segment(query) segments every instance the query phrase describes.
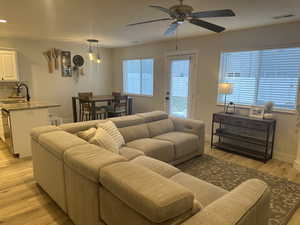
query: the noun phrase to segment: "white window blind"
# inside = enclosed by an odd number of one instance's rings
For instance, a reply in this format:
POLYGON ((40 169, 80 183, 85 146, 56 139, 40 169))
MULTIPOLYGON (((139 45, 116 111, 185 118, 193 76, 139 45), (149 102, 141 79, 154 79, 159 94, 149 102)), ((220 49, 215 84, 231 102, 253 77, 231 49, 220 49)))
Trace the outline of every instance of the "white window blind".
POLYGON ((125 93, 131 94, 144 95, 148 95, 152 96, 153 94, 153 68, 154 60, 152 59, 136 59, 134 60, 124 60, 123 63, 123 88, 125 93))
MULTIPOLYGON (((227 82, 233 84, 233 92, 231 95, 227 95, 227 99, 239 105, 250 105, 263 106, 266 102, 271 101, 274 103, 276 108, 288 109, 292 110, 296 108, 300 69, 300 48, 285 48, 283 49, 276 49, 252 51, 232 52, 222 53, 221 57, 220 82, 227 82)), ((223 96, 219 94, 218 99, 218 103, 223 103, 223 96)))

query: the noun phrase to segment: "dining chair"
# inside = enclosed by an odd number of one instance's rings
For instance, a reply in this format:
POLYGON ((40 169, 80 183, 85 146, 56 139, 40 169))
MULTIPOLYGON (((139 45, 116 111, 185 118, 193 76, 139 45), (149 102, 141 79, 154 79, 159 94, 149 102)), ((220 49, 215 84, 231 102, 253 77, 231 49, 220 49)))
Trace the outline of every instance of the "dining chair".
MULTIPOLYGON (((82 93, 78 93, 79 101, 79 117, 80 121, 84 121, 91 120, 93 117, 93 105, 91 101, 91 100, 93 97, 93 93, 91 92, 80 92, 82 93)), ((108 110, 107 106, 94 106, 95 108, 95 119, 106 119, 108 116, 108 110)))
POLYGON ((113 93, 114 98, 112 106, 109 110, 108 112, 108 116, 111 117, 116 117, 126 115, 128 114, 128 95, 123 95, 119 94, 115 95, 113 93))

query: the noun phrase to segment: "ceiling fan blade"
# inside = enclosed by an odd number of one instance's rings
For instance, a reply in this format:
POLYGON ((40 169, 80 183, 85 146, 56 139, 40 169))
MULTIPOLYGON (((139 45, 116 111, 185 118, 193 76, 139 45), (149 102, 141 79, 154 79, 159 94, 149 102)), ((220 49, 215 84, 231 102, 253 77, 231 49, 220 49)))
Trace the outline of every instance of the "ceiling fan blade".
POLYGON ((160 6, 150 5, 148 6, 159 10, 165 13, 166 13, 171 16, 175 16, 175 13, 168 9, 160 6))
POLYGON ((126 26, 133 26, 137 25, 150 23, 162 21, 168 21, 173 19, 169 18, 161 18, 163 19, 158 19, 146 21, 135 23, 129 24, 126 26))
POLYGON ((173 35, 180 24, 176 21, 177 22, 173 22, 165 32, 164 34, 165 36, 169 36, 173 35))
POLYGON ((224 9, 226 10, 216 10, 210 11, 196 12, 192 13, 192 17, 195 18, 201 18, 218 17, 231 17, 235 16, 235 14, 232 10, 228 9, 224 9))
POLYGON ((190 19, 189 22, 193 24, 209 30, 219 33, 225 30, 225 28, 208 22, 202 20, 196 19, 190 19))

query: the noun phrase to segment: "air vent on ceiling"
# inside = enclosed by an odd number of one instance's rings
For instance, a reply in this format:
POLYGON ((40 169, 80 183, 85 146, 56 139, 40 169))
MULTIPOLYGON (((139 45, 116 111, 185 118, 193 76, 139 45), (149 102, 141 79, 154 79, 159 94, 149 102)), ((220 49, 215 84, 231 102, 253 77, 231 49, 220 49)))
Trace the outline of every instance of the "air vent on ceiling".
POLYGON ((273 17, 273 19, 283 19, 288 18, 296 16, 292 14, 284 14, 286 15, 282 15, 273 17))

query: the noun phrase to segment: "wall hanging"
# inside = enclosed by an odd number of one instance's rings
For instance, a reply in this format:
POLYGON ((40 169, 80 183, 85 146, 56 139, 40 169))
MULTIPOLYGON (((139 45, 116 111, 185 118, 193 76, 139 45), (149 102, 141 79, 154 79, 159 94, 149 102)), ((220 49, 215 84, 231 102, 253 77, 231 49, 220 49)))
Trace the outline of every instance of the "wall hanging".
POLYGON ((75 55, 73 58, 73 62, 74 66, 73 69, 74 73, 78 76, 80 75, 84 75, 84 70, 83 66, 85 62, 83 57, 80 55, 75 55))
POLYGON ((65 77, 72 77, 72 70, 73 72, 72 68, 71 57, 71 52, 69 51, 62 51, 61 54, 61 64, 62 76, 65 77))
POLYGON ((61 52, 61 50, 54 48, 51 49, 47 51, 43 52, 43 54, 45 57, 48 64, 48 69, 49 73, 53 73, 55 68, 55 70, 59 70, 59 59, 61 52))

